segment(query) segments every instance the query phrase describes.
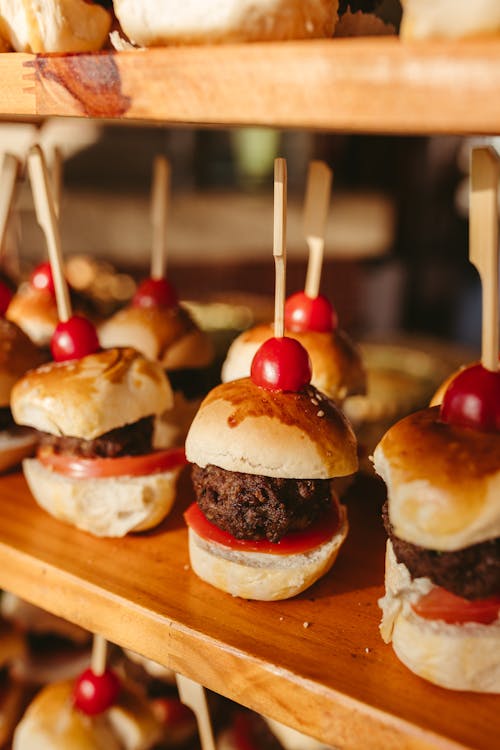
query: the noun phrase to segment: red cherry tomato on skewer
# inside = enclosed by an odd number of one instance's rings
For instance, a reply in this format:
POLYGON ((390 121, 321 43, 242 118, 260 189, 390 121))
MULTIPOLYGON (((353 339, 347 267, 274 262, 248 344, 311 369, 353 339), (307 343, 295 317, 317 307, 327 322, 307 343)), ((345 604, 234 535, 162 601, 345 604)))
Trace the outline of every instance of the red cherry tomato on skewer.
POLYGON ((104 712, 114 704, 120 692, 120 681, 116 674, 110 669, 106 669, 102 675, 97 675, 89 668, 83 672, 81 676, 76 680, 73 693, 74 705, 86 715, 93 716, 104 712))
POLYGON ((147 278, 138 287, 133 298, 132 303, 133 307, 143 307, 147 308, 156 307, 175 307, 178 303, 178 299, 177 294, 173 286, 165 279, 159 279, 147 278))
POLYGON ((455 425, 474 428, 489 432, 500 432, 500 371, 494 372, 486 369, 480 363, 466 368, 457 375, 448 387, 444 396, 440 412, 440 416, 442 421, 455 425))
POLYGON ((4 282, 0 281, 0 316, 4 317, 13 295, 9 288, 4 282))
POLYGON ((37 266, 30 275, 30 283, 33 288, 42 291, 49 291, 54 297, 55 291, 54 282, 50 263, 46 262, 37 266))
POLYGON ((303 332, 307 331, 326 332, 330 332, 336 329, 338 325, 338 320, 336 312, 333 306, 325 296, 319 295, 315 298, 310 297, 303 292, 298 292, 287 299, 285 303, 285 328, 293 332, 303 332))
POLYGON ((251 379, 255 384, 268 390, 297 392, 310 383, 312 371, 310 359, 306 350, 297 340, 287 337, 278 338, 274 337, 264 342, 254 356, 251 367, 251 379))
POLYGON ((92 323, 82 316, 74 315, 67 321, 58 323, 51 340, 51 350, 54 360, 58 362, 79 358, 99 351, 100 346, 95 327, 92 323))

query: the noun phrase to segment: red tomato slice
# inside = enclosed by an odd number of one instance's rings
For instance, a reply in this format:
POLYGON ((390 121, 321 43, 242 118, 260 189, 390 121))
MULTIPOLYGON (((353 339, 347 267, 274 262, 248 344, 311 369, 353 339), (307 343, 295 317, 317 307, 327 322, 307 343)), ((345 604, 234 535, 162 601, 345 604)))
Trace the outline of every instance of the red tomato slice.
POLYGON ((340 514, 337 500, 334 499, 329 510, 304 531, 291 532, 276 543, 265 540, 254 541, 254 540, 237 539, 227 532, 221 529, 207 519, 197 504, 193 502, 184 515, 187 524, 201 537, 208 541, 214 542, 235 550, 277 554, 301 553, 318 546, 332 538, 339 528, 340 524, 340 514))
POLYGON ((186 465, 184 448, 175 448, 157 451, 147 454, 135 456, 126 456, 114 458, 84 458, 68 454, 57 454, 50 448, 41 448, 37 454, 38 460, 46 467, 61 475, 75 479, 96 478, 106 478, 120 476, 143 476, 166 471, 186 465))
POLYGON ((497 620, 500 610, 500 596, 494 596, 479 600, 471 601, 453 594, 445 589, 436 586, 427 594, 421 597, 412 607, 416 614, 425 619, 442 620, 449 624, 460 624, 471 622, 489 624, 497 620))

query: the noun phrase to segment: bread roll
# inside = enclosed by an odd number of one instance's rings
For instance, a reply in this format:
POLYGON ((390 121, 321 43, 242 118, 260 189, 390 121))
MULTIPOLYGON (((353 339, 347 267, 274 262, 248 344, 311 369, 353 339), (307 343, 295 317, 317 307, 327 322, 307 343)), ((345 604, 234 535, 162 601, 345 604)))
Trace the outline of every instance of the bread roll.
POLYGON ((277 40, 328 37, 332 35, 337 18, 338 0, 212 0, 209 11, 204 0, 186 0, 180 4, 177 0, 114 0, 114 9, 123 30, 134 43, 146 46, 186 43, 190 44, 277 40))
POLYGON ((6 312, 6 318, 19 326, 36 345, 42 347, 48 347, 53 333, 59 321, 55 298, 49 291, 36 289, 28 283, 21 286, 12 299, 6 312))
POLYGON ((495 0, 475 0, 471 2, 467 0, 401 0, 403 7, 403 14, 400 31, 401 36, 405 39, 456 38, 495 35, 500 34, 500 4, 495 0))

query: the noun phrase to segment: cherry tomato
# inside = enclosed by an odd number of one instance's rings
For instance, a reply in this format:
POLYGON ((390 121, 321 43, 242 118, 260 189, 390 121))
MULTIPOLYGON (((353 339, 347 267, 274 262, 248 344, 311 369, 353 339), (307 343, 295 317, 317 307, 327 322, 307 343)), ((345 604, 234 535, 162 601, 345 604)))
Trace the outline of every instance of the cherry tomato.
POLYGON ((136 456, 126 456, 114 458, 85 458, 69 454, 57 454, 50 448, 41 448, 37 454, 37 458, 44 466, 61 475, 77 479, 94 478, 103 478, 121 476, 142 476, 171 470, 186 465, 185 453, 183 448, 172 448, 136 456))
POLYGON ((141 283, 136 291, 132 301, 133 307, 175 307, 178 302, 177 294, 173 286, 165 279, 158 279, 148 278, 141 283))
POLYGON ((446 390, 441 407, 440 414, 442 421, 455 425, 474 428, 489 432, 500 432, 500 371, 494 372, 487 370, 480 363, 466 368, 458 373, 446 390))
POLYGON ((67 321, 61 322, 57 325, 52 337, 50 345, 53 358, 57 362, 80 358, 99 351, 100 347, 95 327, 92 323, 82 316, 74 315, 67 321))
POLYGON ((4 282, 0 281, 0 316, 4 316, 8 307, 13 296, 12 292, 9 288, 4 282))
POLYGON ((250 552, 257 552, 277 555, 299 553, 315 548, 332 538, 338 531, 340 524, 340 515, 337 501, 333 500, 329 510, 321 515, 318 519, 305 530, 291 532, 276 543, 265 540, 252 540, 238 539, 209 521, 196 503, 192 504, 184 515, 187 525, 194 530, 196 534, 206 540, 217 543, 235 550, 250 552))
POLYGON ((287 299, 285 305, 285 327, 292 332, 303 332, 307 331, 328 332, 335 330, 338 325, 338 320, 336 312, 332 305, 326 297, 322 295, 312 298, 306 295, 305 292, 298 292, 287 299))
POLYGON ((288 391, 297 392, 310 383, 312 371, 311 361, 305 348, 296 340, 289 337, 283 337, 279 338, 273 337, 263 343, 254 356, 251 366, 251 379, 257 385, 272 391, 288 391))
POLYGON ((118 677, 112 670, 108 669, 101 675, 97 675, 89 668, 83 672, 81 676, 76 680, 73 693, 74 705, 84 713, 90 716, 96 715, 105 711, 113 705, 117 698, 120 691, 120 682, 118 677))
POLYGON ((54 282, 50 263, 46 262, 37 266, 31 274, 30 279, 31 284, 35 289, 49 291, 54 297, 55 291, 54 282))
POLYGON ((462 624, 468 622, 487 624, 494 622, 498 617, 500 610, 500 596, 494 596, 479 600, 471 601, 458 596, 441 587, 436 586, 427 594, 421 597, 412 607, 416 614, 425 619, 442 620, 449 624, 462 624))

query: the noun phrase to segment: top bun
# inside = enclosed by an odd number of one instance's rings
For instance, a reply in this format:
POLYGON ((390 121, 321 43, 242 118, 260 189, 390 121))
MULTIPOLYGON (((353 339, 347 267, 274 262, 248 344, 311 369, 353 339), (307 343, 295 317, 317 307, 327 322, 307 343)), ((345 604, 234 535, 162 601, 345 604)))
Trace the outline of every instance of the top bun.
POLYGON ((167 379, 159 364, 147 360, 132 348, 115 348, 65 362, 47 364, 27 374, 13 389, 11 403, 12 412, 16 422, 56 435, 71 436, 86 440, 91 440, 112 430, 137 421, 147 416, 162 413, 172 406, 173 396, 167 379))
POLYGON ((36 347, 28 337, 17 325, 0 317, 0 407, 9 406, 11 391, 15 384, 27 371, 40 365, 46 358, 43 353, 36 347))
POLYGON ((500 33, 500 5, 497 0, 476 0, 472 2, 457 2, 457 0, 401 0, 403 7, 403 15, 400 32, 402 37, 408 39, 449 38, 459 38, 500 33))
POLYGON ((24 284, 14 296, 10 303, 6 313, 6 318, 15 323, 28 335, 33 342, 39 346, 48 346, 54 331, 59 321, 55 299, 49 291, 35 289, 29 284, 24 284))
POLYGON ((271 477, 321 479, 350 475, 357 470, 356 440, 349 424, 339 408, 311 385, 299 392, 279 392, 267 390, 256 385, 248 377, 218 386, 207 395, 194 419, 186 440, 186 453, 188 460, 201 466, 214 465, 226 470, 271 477))
POLYGON ((500 434, 456 426, 439 420, 439 407, 435 406, 415 413, 398 422, 385 435, 373 453, 375 469, 388 485, 389 516, 396 537, 428 549, 453 551, 500 536, 500 434))
POLYGON ((114 0, 114 10, 123 30, 133 42, 146 46, 186 43, 214 43, 331 37, 337 20, 338 0, 212 0, 209 13, 205 2, 197 0, 181 3, 176 0, 164 0, 160 3, 156 0, 114 0))
POLYGON ((133 346, 147 358, 158 361, 165 369, 170 370, 189 368, 199 368, 207 366, 212 362, 214 355, 213 348, 207 335, 199 330, 186 310, 181 306, 170 308, 153 307, 147 308, 128 306, 117 313, 99 328, 99 339, 102 347, 123 346, 133 346))
MULTIPOLYGON (((312 366, 312 384, 330 398, 341 402, 349 395, 365 393, 366 383, 366 375, 359 350, 346 334, 338 329, 331 332, 305 332, 301 333, 286 331, 286 335, 299 341, 309 353, 312 366)), ((230 347, 222 369, 222 381, 226 382, 249 376, 252 360, 260 345, 274 334, 272 324, 263 324, 244 332, 234 340, 230 347)))

